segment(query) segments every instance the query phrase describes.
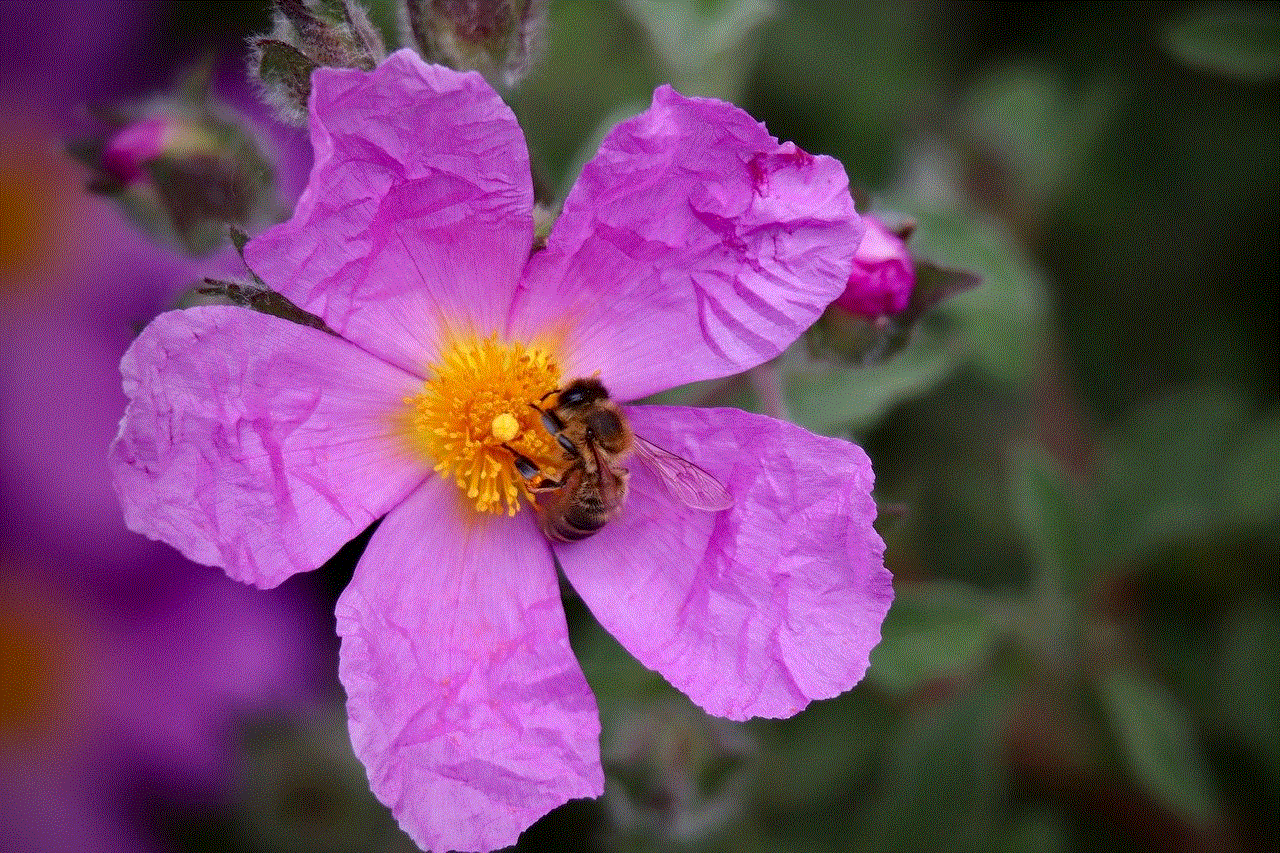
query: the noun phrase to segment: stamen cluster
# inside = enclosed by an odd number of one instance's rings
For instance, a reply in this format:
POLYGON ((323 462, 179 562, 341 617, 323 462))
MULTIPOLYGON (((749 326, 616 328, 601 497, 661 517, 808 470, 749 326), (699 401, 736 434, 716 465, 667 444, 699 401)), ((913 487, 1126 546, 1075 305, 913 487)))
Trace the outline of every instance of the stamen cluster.
POLYGON ((405 399, 412 407, 411 423, 414 444, 435 463, 434 470, 444 476, 452 476, 479 512, 516 514, 520 493, 528 494, 526 480, 515 470, 513 450, 540 464, 552 465, 557 456, 553 439, 541 423, 538 411, 531 406, 557 387, 561 370, 549 351, 517 342, 500 342, 495 335, 484 339, 468 338, 448 346, 421 393, 405 399))

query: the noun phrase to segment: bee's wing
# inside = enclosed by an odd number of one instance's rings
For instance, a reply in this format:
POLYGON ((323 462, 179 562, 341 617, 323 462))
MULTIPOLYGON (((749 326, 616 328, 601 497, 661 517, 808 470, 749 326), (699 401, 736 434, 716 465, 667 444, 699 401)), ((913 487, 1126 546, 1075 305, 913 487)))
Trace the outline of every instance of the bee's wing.
POLYGON ((658 477, 670 495, 688 507, 713 512, 729 508, 734 502, 732 496, 716 478, 695 464, 648 441, 637 435, 635 439, 636 455, 643 460, 658 477))

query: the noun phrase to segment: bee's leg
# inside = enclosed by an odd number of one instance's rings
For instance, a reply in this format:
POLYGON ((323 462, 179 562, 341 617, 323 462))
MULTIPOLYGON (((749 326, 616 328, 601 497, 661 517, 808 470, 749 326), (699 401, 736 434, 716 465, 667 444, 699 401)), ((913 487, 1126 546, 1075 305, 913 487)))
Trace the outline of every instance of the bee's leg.
POLYGON ((559 445, 571 459, 577 459, 580 455, 579 449, 563 434, 556 434, 556 440, 559 445))
POLYGON ((563 485, 563 481, 554 481, 542 474, 541 470, 531 459, 515 450, 505 443, 501 445, 513 455, 516 468, 523 478, 530 481, 530 487, 535 491, 540 491, 558 488, 563 485), (536 483, 532 482, 536 476, 541 479, 536 483))
POLYGON ((563 431, 565 424, 552 410, 547 410, 543 409, 536 404, 530 403, 530 406, 540 413, 542 423, 544 427, 551 434, 556 435, 563 431))
POLYGON ((580 455, 579 449, 562 433, 565 427, 564 422, 551 410, 545 410, 534 404, 528 404, 540 413, 542 423, 545 429, 556 438, 558 444, 570 459, 577 459, 580 455))

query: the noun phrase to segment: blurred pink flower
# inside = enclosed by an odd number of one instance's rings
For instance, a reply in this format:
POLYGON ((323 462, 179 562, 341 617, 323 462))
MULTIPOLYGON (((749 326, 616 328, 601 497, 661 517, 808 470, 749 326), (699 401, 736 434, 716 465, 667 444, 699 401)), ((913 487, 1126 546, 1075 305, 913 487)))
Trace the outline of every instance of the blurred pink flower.
POLYGON ((870 319, 897 314, 907 308, 915 282, 915 275, 913 261, 905 241, 900 237, 887 229, 881 221, 872 216, 864 216, 866 229, 854 257, 853 268, 843 293, 835 300, 835 304, 853 313, 870 319))
MULTIPOLYGON (((512 113, 478 74, 455 74, 402 50, 373 72, 321 69, 314 76, 310 129, 317 162, 293 219, 250 242, 245 257, 266 283, 323 320, 334 334, 239 308, 213 306, 163 314, 144 331, 121 363, 130 404, 112 455, 128 525, 261 588, 317 566, 384 513, 336 610, 352 739, 376 792, 420 845, 432 849, 491 849, 511 844, 534 819, 567 800, 601 793, 598 708, 569 646, 551 546, 538 529, 506 442, 533 458, 551 458, 553 443, 529 403, 576 377, 598 376, 618 401, 743 370, 781 353, 843 289, 861 230, 840 164, 779 143, 737 107, 660 88, 649 110, 615 128, 580 178, 543 250, 531 254, 533 196, 525 141, 512 113)), ((701 466, 730 491, 734 506, 718 512, 693 510, 672 497, 649 467, 634 464, 624 511, 590 539, 554 547, 554 557, 598 619, 637 657, 713 714, 734 718, 793 715, 813 699, 835 696, 861 679, 893 593, 874 519, 871 463, 858 447, 745 411, 628 405, 623 410, 637 433, 701 466)))
POLYGON ((317 629, 316 608, 294 589, 254 594, 207 569, 192 566, 172 552, 154 566, 159 583, 127 602, 60 581, 62 572, 0 544, 0 847, 8 853, 50 853, 54 851, 142 851, 163 848, 136 816, 144 802, 207 802, 227 789, 233 776, 234 726, 240 714, 296 713, 314 707, 322 682, 322 655, 317 645, 299 640, 317 629))
MULTIPOLYGON (((0 126, 0 359, 0 850, 27 853, 154 850, 163 847, 140 819, 142 810, 217 797, 229 788, 237 714, 299 710, 316 702, 323 682, 324 624, 305 589, 281 590, 265 598, 124 528, 106 464, 106 451, 126 402, 118 381, 118 360, 141 327, 201 275, 244 271, 232 248, 203 263, 149 242, 109 200, 84 193, 85 172, 65 155, 53 128, 29 116, 0 126)), ((310 160, 308 144, 290 130, 262 121, 263 147, 279 154, 282 195, 296 199, 310 160)), ((244 88, 220 81, 217 88, 245 106, 244 88)))

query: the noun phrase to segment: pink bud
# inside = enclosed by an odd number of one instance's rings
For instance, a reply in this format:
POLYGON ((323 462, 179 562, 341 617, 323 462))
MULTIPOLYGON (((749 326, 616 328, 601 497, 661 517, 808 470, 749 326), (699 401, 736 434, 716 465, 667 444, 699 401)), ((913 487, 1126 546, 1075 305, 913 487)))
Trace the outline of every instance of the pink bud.
POLYGON ((164 116, 153 116, 126 126, 114 135, 108 142, 103 152, 103 166, 110 174, 126 184, 142 179, 144 165, 157 159, 163 154, 171 120, 164 116))
POLYGON ((144 166, 163 157, 178 158, 217 154, 217 142, 209 132, 184 118, 161 114, 142 119, 122 128, 107 143, 103 152, 102 167, 111 175, 126 185, 144 178, 144 166))
POLYGON ((899 313, 907 307, 915 282, 914 264, 904 240, 890 231, 876 217, 864 216, 865 232, 854 259, 854 265, 845 290, 835 303, 849 312, 871 319, 899 313))

